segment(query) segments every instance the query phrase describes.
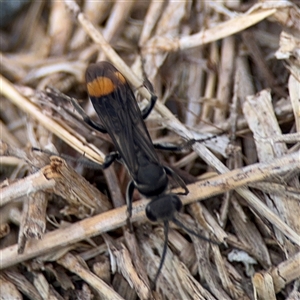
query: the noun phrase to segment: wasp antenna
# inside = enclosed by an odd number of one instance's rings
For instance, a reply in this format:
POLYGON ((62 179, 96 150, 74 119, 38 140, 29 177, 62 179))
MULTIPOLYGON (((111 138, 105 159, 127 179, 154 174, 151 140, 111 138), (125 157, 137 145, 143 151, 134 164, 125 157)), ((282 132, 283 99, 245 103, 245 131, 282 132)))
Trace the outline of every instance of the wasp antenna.
POLYGON ((102 170, 103 168, 103 166, 88 160, 88 159, 83 156, 79 158, 75 158, 71 156, 64 154, 58 154, 54 152, 47 150, 39 149, 41 148, 32 147, 31 150, 47 154, 53 156, 57 156, 65 160, 75 162, 82 165, 87 167, 91 169, 98 170, 102 170))
POLYGON ((60 156, 56 153, 48 150, 44 150, 36 147, 31 147, 31 151, 34 151, 44 153, 49 155, 60 156))
POLYGON ((209 136, 201 139, 192 139, 186 142, 186 147, 191 147, 193 144, 198 143, 202 143, 218 137, 218 135, 211 135, 213 136, 209 136))
POLYGON ((153 289, 155 289, 156 283, 161 272, 165 259, 167 250, 168 238, 169 227, 169 223, 168 221, 164 221, 164 245, 162 255, 160 262, 159 267, 155 276, 153 283, 153 289))
POLYGON ((174 217, 171 221, 175 224, 183 229, 187 232, 203 240, 216 245, 221 245, 217 242, 212 240, 201 235, 200 235, 192 230, 190 229, 186 226, 180 221, 174 217))

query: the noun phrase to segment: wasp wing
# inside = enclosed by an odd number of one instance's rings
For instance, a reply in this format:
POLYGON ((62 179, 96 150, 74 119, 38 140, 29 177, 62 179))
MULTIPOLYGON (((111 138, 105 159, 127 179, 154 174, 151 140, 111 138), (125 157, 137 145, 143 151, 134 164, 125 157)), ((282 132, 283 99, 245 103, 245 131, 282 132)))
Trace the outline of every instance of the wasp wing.
POLYGON ((88 68, 86 76, 89 95, 95 109, 103 125, 106 129, 129 171, 134 177, 139 167, 138 157, 146 156, 148 160, 159 165, 159 161, 140 111, 133 93, 129 85, 121 73, 118 72, 117 69, 107 62, 101 62, 88 68))

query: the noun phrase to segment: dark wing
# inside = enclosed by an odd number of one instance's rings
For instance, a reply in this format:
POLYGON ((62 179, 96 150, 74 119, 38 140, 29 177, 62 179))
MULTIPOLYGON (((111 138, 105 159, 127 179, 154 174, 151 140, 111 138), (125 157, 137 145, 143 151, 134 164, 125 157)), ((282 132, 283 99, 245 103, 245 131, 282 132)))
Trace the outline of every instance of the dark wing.
POLYGON ((150 162, 157 164, 159 164, 159 160, 152 142, 151 138, 147 129, 141 113, 140 109, 138 105, 131 89, 127 90, 127 99, 131 98, 132 100, 128 101, 126 105, 128 114, 129 114, 131 122, 133 127, 132 132, 133 136, 133 140, 138 151, 143 155, 147 157, 150 162))
POLYGON ((137 154, 146 156, 148 160, 156 164, 160 164, 140 111, 133 93, 130 87, 121 73, 110 64, 106 62, 102 62, 89 67, 86 74, 86 79, 88 87, 88 93, 95 109, 103 125, 106 129, 129 171, 132 175, 136 173, 139 167, 137 159, 137 154))

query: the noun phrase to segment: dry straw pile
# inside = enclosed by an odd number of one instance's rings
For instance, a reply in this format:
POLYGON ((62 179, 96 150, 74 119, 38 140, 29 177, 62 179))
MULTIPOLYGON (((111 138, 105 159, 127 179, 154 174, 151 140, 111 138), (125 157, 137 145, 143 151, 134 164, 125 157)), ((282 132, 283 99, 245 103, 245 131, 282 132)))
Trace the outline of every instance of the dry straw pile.
POLYGON ((297 1, 131 1, 65 1, 31 1, 1 29, 1 130, 0 289, 0 299, 299 299, 300 255, 300 151, 300 9, 297 1), (104 154, 114 149, 110 137, 90 129, 60 92, 76 98, 88 114, 95 117, 85 90, 84 73, 89 63, 106 59, 115 65, 131 84, 142 107, 151 97, 143 82, 146 77, 160 100, 146 122, 154 142, 181 143, 192 138, 200 139, 212 137, 181 153, 158 152, 162 163, 171 166, 188 184, 189 194, 181 197, 185 206, 179 218, 192 229, 218 242, 219 246, 205 242, 171 224, 166 260, 155 290, 150 288, 157 270, 163 248, 164 236, 161 224, 150 224, 144 213, 148 201, 135 192, 132 218, 133 234, 126 228, 125 190, 129 177, 123 164, 115 163, 102 173, 79 162, 89 159, 97 163, 103 162, 104 154), (32 151, 32 147, 57 152, 58 156, 32 151), (64 153, 75 159, 63 161, 64 153))

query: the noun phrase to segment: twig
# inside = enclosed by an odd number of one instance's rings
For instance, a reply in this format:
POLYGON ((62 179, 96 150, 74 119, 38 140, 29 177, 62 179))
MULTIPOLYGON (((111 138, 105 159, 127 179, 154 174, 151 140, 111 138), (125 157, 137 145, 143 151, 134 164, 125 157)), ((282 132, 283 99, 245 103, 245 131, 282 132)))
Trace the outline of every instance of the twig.
POLYGON ((101 299, 110 300, 122 300, 124 299, 102 280, 97 276, 91 272, 88 268, 83 266, 80 262, 79 259, 72 255, 72 254, 69 253, 64 256, 58 260, 59 265, 60 264, 70 271, 76 274, 80 277, 86 282, 90 284, 97 292, 100 296, 101 294, 101 299))
POLYGON ((261 272, 256 273, 253 278, 253 283, 258 297, 262 299, 270 299, 270 298, 263 296, 270 293, 274 294, 279 292, 287 285, 294 280, 300 277, 300 252, 295 254, 295 255, 284 261, 275 267, 273 267, 267 271, 261 272))

